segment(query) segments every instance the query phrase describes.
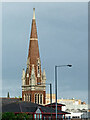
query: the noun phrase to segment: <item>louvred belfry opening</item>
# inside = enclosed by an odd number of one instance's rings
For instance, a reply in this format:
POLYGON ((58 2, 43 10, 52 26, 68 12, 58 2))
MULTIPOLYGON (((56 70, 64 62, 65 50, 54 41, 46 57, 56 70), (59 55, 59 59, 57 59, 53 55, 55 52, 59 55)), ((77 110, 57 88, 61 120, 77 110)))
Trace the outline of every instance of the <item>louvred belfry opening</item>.
POLYGON ((27 66, 26 70, 27 71, 23 70, 22 85, 23 83, 22 88, 22 99, 25 101, 32 100, 30 101, 35 102, 39 104, 40 101, 39 98, 41 99, 40 96, 42 96, 42 104, 45 104, 45 84, 46 78, 45 74, 42 73, 41 68, 41 64, 39 52, 38 40, 37 29, 36 25, 35 12, 35 8, 33 8, 33 16, 31 28, 30 40, 28 54, 27 62, 27 66), (31 96, 31 98, 28 97, 31 96))

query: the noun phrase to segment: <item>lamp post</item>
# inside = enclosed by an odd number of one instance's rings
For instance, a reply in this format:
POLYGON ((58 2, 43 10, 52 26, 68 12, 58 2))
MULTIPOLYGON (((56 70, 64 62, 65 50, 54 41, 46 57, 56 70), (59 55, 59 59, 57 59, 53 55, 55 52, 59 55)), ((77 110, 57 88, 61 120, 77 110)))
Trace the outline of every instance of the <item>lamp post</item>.
POLYGON ((50 82, 50 103, 52 106, 52 84, 50 82))
MULTIPOLYGON (((52 84, 50 83, 46 83, 46 85, 50 85, 50 99, 51 109, 52 107, 52 84)), ((51 113, 51 120, 52 118, 52 111, 51 113)))
POLYGON ((73 66, 69 64, 67 65, 58 65, 60 66, 55 65, 55 91, 56 97, 55 95, 56 99, 56 120, 57 120, 57 67, 71 67, 73 66))
POLYGON ((50 104, 52 104, 52 84, 50 83, 46 83, 46 85, 50 85, 50 104))

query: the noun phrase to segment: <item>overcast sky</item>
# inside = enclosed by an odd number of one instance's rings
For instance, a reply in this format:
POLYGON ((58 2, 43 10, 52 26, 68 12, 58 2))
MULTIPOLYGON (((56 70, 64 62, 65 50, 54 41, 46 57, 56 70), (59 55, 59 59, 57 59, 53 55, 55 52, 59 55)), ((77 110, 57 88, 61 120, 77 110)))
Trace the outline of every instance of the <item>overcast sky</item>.
MULTIPOLYGON (((54 88, 55 84, 54 75, 54 69, 55 65, 60 65, 73 64, 72 68, 65 67, 61 68, 58 68, 58 98, 73 98, 80 99, 83 101, 87 101, 88 97, 88 3, 84 3, 80 2, 82 3, 3 3, 2 6, 2 33, 3 31, 2 37, 3 41, 2 42, 2 75, 3 81, 2 94, 3 96, 7 96, 7 92, 9 91, 10 92, 10 96, 21 96, 21 88, 22 82, 21 78, 22 74, 22 68, 26 68, 26 64, 28 52, 29 43, 30 37, 31 25, 33 14, 33 7, 35 7, 36 19, 37 28, 38 36, 39 47, 42 69, 42 71, 45 67, 47 80, 46 82, 49 83, 51 82, 53 86, 53 93, 55 92, 54 88)), ((46 91, 47 89, 47 93, 49 93, 49 86, 47 86, 46 91)))

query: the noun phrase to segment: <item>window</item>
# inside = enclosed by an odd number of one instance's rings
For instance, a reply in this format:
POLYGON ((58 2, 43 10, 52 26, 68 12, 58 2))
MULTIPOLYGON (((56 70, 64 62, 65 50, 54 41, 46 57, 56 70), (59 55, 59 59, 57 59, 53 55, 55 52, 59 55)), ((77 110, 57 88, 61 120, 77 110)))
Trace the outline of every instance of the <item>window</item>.
POLYGON ((27 101, 29 101, 29 94, 27 94, 27 101))
POLYGON ((38 105, 39 103, 39 93, 38 95, 38 105))
POLYGON ((29 100, 31 103, 31 94, 29 94, 29 100))
POLYGON ((26 93, 25 95, 25 102, 26 100, 26 93))
POLYGON ((51 120, 51 117, 49 117, 49 120, 51 120))
POLYGON ((25 93, 24 95, 24 102, 25 100, 25 93))
POLYGON ((37 103, 37 94, 35 94, 35 103, 37 103))
POLYGON ((34 114, 34 118, 36 119, 36 114, 34 114))
POLYGON ((31 101, 31 93, 30 95, 30 103, 31 101))
POLYGON ((42 104, 42 94, 40 94, 40 104, 42 104))
POLYGON ((42 120, 42 114, 38 114, 40 113, 36 114, 38 113, 34 114, 34 119, 37 120, 42 120))
POLYGON ((40 114, 40 119, 42 119, 42 114, 40 114))
MULTIPOLYGON (((35 103, 38 103, 39 105, 40 101, 40 95, 39 94, 35 94, 35 103)), ((42 100, 41 101, 42 103, 42 100)))

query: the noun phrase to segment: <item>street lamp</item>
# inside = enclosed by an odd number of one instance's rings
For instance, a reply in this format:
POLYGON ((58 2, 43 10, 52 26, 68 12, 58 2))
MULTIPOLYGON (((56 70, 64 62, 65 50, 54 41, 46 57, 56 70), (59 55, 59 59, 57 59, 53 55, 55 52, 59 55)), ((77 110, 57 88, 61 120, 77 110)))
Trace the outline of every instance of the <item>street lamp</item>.
MULTIPOLYGON (((46 85, 49 85, 50 89, 50 104, 52 104, 52 84, 50 83, 46 83, 46 85)), ((40 84, 43 85, 43 84, 44 83, 40 84)))
POLYGON ((69 64, 67 65, 57 65, 59 66, 55 65, 55 88, 56 100, 56 120, 57 120, 57 67, 71 67, 73 66, 69 64))
POLYGON ((50 85, 50 104, 52 104, 52 84, 50 83, 46 83, 46 85, 50 85))
MULTIPOLYGON (((50 99, 51 109, 52 107, 52 84, 50 83, 46 83, 46 85, 50 85, 50 99)), ((51 120, 52 118, 52 111, 51 113, 51 120)))

